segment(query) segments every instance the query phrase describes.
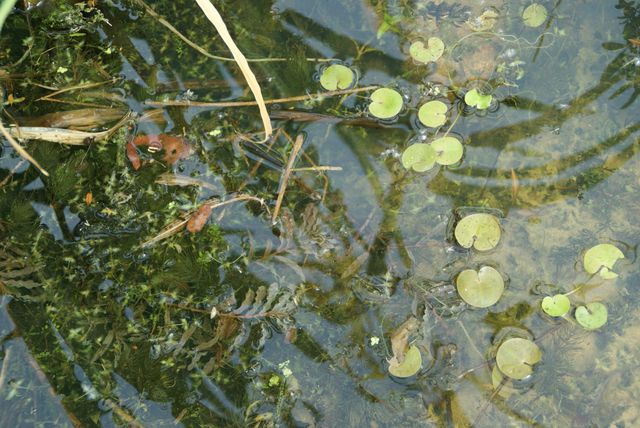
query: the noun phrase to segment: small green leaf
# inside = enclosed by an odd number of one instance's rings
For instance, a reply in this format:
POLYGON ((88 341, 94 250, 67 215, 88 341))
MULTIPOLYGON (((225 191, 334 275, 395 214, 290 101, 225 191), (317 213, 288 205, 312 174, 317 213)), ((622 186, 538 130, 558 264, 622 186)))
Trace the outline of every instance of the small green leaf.
POLYGON ((621 250, 610 244, 600 244, 588 249, 584 256, 584 269, 590 274, 598 273, 603 279, 613 279, 619 275, 612 270, 617 260, 625 257, 621 250))
POLYGON ((375 117, 382 119, 389 119, 398 115, 403 106, 403 100, 401 94, 394 90, 389 88, 379 88, 370 95, 371 102, 369 105, 369 112, 375 117))
POLYGON ((469 248, 473 247, 480 251, 486 251, 494 248, 498 243, 500 239, 501 233, 500 225, 498 219, 494 216, 489 214, 477 213, 465 217, 458 222, 454 231, 455 236, 459 244, 465 248, 469 248))
POLYGON ((581 306, 576 309, 575 314, 576 321, 584 328, 588 330, 592 330, 597 329, 604 325, 607 321, 608 313, 606 306, 599 302, 592 302, 585 306, 581 306))
POLYGON ((569 298, 563 294, 559 294, 552 296, 546 296, 542 301, 541 306, 544 312, 553 317, 559 317, 563 316, 569 312, 571 305, 569 298))
POLYGON ((334 64, 324 69, 320 77, 320 83, 323 88, 329 90, 345 89, 350 87, 354 81, 354 73, 350 68, 340 64, 334 64))
POLYGON ((512 338, 503 342, 498 349, 496 356, 496 364, 501 372, 510 378, 519 380, 524 379, 531 375, 533 366, 541 360, 542 354, 538 346, 533 342, 529 340, 521 338, 512 338))
POLYGON ((422 357, 420 351, 416 346, 412 345, 408 349, 405 355, 402 363, 390 363, 389 368, 389 372, 394 376, 401 378, 406 378, 415 375, 420 369, 422 365, 422 357))
POLYGON ((415 61, 423 63, 434 62, 438 60, 442 55, 444 51, 444 44, 442 40, 436 37, 432 37, 428 39, 427 45, 426 47, 422 41, 416 41, 412 43, 409 49, 409 54, 415 61))
POLYGON ((431 127, 438 127, 444 124, 447 119, 446 114, 448 109, 446 104, 440 101, 434 100, 436 101, 430 101, 421 106, 418 112, 418 117, 421 123, 426 126, 431 127))
POLYGON ((457 138, 448 136, 436 139, 431 144, 435 151, 437 156, 436 158, 436 162, 441 165, 451 165, 459 162, 463 155, 464 149, 462 143, 457 138))
POLYGON ((487 109, 491 105, 492 99, 492 95, 484 95, 480 93, 477 89, 472 89, 466 93, 464 99, 466 104, 472 107, 476 107, 478 110, 482 110, 487 109))
POLYGON ((504 281, 501 274, 495 269, 489 266, 484 266, 478 271, 468 269, 461 272, 456 279, 456 284, 458 292, 463 300, 470 305, 481 308, 492 306, 499 300, 503 293, 504 289, 504 281))
POLYGON ((525 25, 533 28, 537 27, 541 25, 546 21, 547 17, 547 11, 545 7, 537 3, 533 3, 524 10, 522 17, 525 25))
POLYGON ((437 157, 437 152, 431 145, 423 143, 418 143, 410 145, 403 153, 401 159, 403 166, 407 169, 412 169, 418 172, 423 172, 432 168, 435 164, 437 157))

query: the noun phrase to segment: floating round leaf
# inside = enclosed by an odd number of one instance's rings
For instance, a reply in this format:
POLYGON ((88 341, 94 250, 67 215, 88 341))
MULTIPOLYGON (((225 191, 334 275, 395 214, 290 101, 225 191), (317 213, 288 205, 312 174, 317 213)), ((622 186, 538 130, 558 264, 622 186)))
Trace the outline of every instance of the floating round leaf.
POLYGON ((481 93, 476 89, 472 89, 466 93, 464 99, 466 104, 470 106, 475 107, 479 110, 483 110, 489 108, 492 101, 492 95, 485 95, 481 93))
POLYGON ((389 119, 395 117, 401 111, 403 104, 402 96, 395 90, 388 88, 379 88, 370 95, 371 102, 369 105, 369 111, 374 116, 381 119, 389 119))
POLYGON ((551 316, 555 317, 559 317, 563 316, 569 312, 571 305, 569 298, 563 294, 558 294, 553 296, 546 296, 542 301, 541 306, 544 312, 551 316))
POLYGON ((592 302, 585 306, 581 306, 576 309, 575 314, 576 321, 584 328, 588 330, 593 330, 601 327, 607 322, 608 312, 606 306, 599 302, 592 302))
POLYGON ((412 345, 408 349, 405 355, 402 363, 396 364, 391 363, 389 366, 389 372, 394 376, 402 378, 410 377, 416 374, 420 369, 422 365, 422 357, 420 352, 417 347, 412 345))
POLYGON ((333 64, 326 68, 325 68, 320 77, 320 83, 323 88, 328 90, 345 89, 350 87, 354 81, 354 73, 350 68, 340 64, 333 64))
POLYGON ((473 247, 480 251, 486 251, 495 247, 498 243, 500 239, 501 233, 500 225, 497 218, 489 214, 478 213, 472 214, 460 220, 456 226, 454 233, 457 240, 460 245, 466 248, 473 247))
POLYGON ((522 17, 525 25, 531 27, 537 27, 541 25, 546 21, 547 17, 547 11, 545 7, 537 3, 533 3, 524 10, 522 17))
POLYGON ((457 163, 462 157, 464 149, 462 143, 457 138, 448 136, 436 139, 431 144, 435 151, 437 156, 436 158, 436 162, 441 165, 451 165, 457 163))
POLYGON ((504 289, 504 281, 500 273, 495 269, 489 266, 484 266, 477 271, 468 269, 461 272, 458 276, 456 282, 458 292, 463 300, 470 305, 481 308, 489 307, 497 302, 503 293, 504 289))
POLYGON ((605 279, 611 279, 615 278, 619 275, 611 270, 618 259, 622 259, 625 257, 621 250, 610 244, 600 244, 588 249, 584 256, 584 269, 590 274, 599 273, 600 276, 605 279))
POLYGON ((407 169, 412 169, 418 172, 423 172, 432 168, 435 164, 437 156, 436 150, 431 145, 423 143, 418 143, 410 145, 403 153, 401 159, 403 166, 407 169))
POLYGON ((521 338, 512 338, 503 342, 498 349, 496 356, 496 363, 500 371, 505 375, 513 379, 523 380, 532 374, 532 366, 539 362, 542 356, 540 349, 535 343, 529 340, 521 338))
POLYGON ((421 106, 418 112, 418 117, 421 123, 426 126, 431 127, 438 127, 444 124, 447 118, 446 115, 448 109, 446 104, 440 101, 434 100, 436 101, 430 101, 421 106))
POLYGON ((440 38, 432 37, 428 39, 427 45, 426 47, 422 41, 417 41, 411 44, 409 51, 410 56, 415 60, 422 63, 425 63, 437 61, 442 55, 444 51, 444 44, 440 38))

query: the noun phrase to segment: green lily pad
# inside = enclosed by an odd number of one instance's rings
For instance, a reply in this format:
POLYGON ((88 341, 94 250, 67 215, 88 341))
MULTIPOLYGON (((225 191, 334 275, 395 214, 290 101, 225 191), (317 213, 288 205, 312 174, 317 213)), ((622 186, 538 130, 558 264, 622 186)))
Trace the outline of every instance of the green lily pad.
POLYGON ((436 162, 441 165, 451 165, 457 163, 462 157, 464 150, 462 143, 457 138, 448 136, 436 139, 431 144, 436 153, 436 162))
POLYGON ((600 244, 588 249, 584 256, 584 269, 590 274, 599 273, 600 276, 605 279, 613 279, 619 275, 611 270, 618 259, 622 259, 625 257, 621 250, 610 244, 600 244))
POLYGON ((466 248, 471 248, 472 246, 479 251, 486 251, 494 248, 499 242, 501 235, 500 225, 498 220, 495 216, 488 214, 479 213, 472 214, 461 219, 456 226, 454 232, 456 239, 460 245, 466 248))
POLYGON ((606 306, 599 302, 593 302, 584 306, 580 306, 576 309, 575 314, 576 321, 584 328, 588 330, 592 330, 597 329, 604 325, 607 321, 608 313, 606 306))
POLYGON ((396 364, 391 363, 389 366, 389 372, 394 376, 401 378, 405 378, 410 377, 414 375, 419 371, 422 366, 422 358, 421 354, 419 350, 416 346, 412 345, 408 349, 405 355, 402 363, 396 364))
POLYGON ((543 24, 546 20, 548 15, 545 7, 537 3, 533 3, 524 10, 522 17, 525 25, 533 28, 537 27, 543 24))
POLYGON ((559 317, 563 316, 569 312, 571 305, 569 298, 563 294, 558 294, 553 296, 546 296, 542 301, 541 306, 543 311, 549 315, 553 317, 559 317))
POLYGON ((484 266, 477 271, 468 269, 461 272, 458 276, 456 282, 458 292, 463 300, 470 305, 476 307, 483 308, 491 306, 497 302, 502 295, 504 290, 504 281, 501 274, 495 269, 489 266, 484 266))
POLYGON ((371 101, 369 105, 369 112, 375 117, 382 119, 389 119, 398 115, 402 108, 403 104, 403 100, 401 94, 394 90, 389 88, 379 88, 372 93, 370 97, 371 101))
POLYGON ((425 63, 437 61, 442 55, 444 51, 444 44, 442 40, 436 37, 432 37, 427 40, 427 45, 426 47, 422 41, 416 41, 412 43, 409 49, 409 53, 412 58, 418 62, 425 63))
POLYGON ((418 117, 421 123, 426 126, 431 127, 438 127, 444 124, 447 118, 446 115, 448 109, 446 104, 440 101, 434 100, 436 101, 430 101, 421 106, 418 112, 418 117))
POLYGON ((401 159, 403 166, 407 169, 412 169, 418 172, 423 172, 432 168, 435 164, 437 157, 437 151, 429 144, 421 143, 411 144, 403 153, 401 159))
POLYGON ((541 360, 542 354, 538 346, 533 342, 529 340, 521 338, 512 338, 503 342, 498 349, 496 356, 496 362, 497 366, 502 373, 510 378, 519 380, 524 379, 531 375, 533 370, 532 366, 541 360))
POLYGON ((325 68, 320 77, 320 83, 323 88, 329 90, 345 89, 351 87, 355 79, 354 72, 349 67, 339 64, 333 64, 326 68, 325 68))
POLYGON ((466 93, 464 99, 466 104, 470 106, 475 107, 479 110, 483 110, 488 108, 491 104, 492 100, 492 95, 484 95, 480 93, 477 89, 472 89, 466 93))

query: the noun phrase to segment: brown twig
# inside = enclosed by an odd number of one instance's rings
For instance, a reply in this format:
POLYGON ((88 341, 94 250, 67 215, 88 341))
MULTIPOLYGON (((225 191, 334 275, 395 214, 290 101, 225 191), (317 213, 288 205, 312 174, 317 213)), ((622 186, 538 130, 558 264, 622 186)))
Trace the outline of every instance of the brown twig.
MULTIPOLYGON (((175 106, 190 107, 249 107, 258 105, 256 101, 241 101, 219 102, 200 102, 185 100, 171 100, 169 101, 144 101, 145 105, 157 107, 175 106)), ((308 101, 317 98, 330 97, 370 91, 379 88, 373 85, 365 87, 324 92, 320 92, 314 95, 304 95, 283 98, 264 100, 265 105, 303 101, 308 101)))
POLYGON ((7 184, 7 183, 19 168, 26 162, 28 162, 24 159, 21 159, 16 165, 9 173, 0 183, 0 188, 7 184))
POLYGON ((46 95, 37 99, 36 101, 42 101, 46 100, 49 101, 55 96, 63 93, 80 89, 86 89, 101 86, 107 84, 114 83, 118 80, 114 78, 110 80, 99 82, 94 82, 81 84, 55 90, 55 92, 46 95))
POLYGON ((293 166, 297 157, 298 152, 301 148, 304 141, 304 137, 303 134, 299 134, 296 139, 294 144, 286 167, 283 173, 278 192, 278 195, 272 218, 272 222, 275 223, 281 207, 293 166))

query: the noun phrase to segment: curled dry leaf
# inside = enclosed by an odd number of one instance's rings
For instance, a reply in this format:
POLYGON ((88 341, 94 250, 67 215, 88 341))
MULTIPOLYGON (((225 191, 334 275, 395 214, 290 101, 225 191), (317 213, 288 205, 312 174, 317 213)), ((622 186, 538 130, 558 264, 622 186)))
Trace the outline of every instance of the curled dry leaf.
POLYGON ((391 336, 391 344, 393 356, 389 362, 391 366, 400 364, 404 361, 408 346, 408 341, 410 334, 416 330, 418 326, 418 321, 415 317, 411 317, 401 325, 391 336))
POLYGON ((191 217, 188 221, 186 226, 188 231, 192 233, 196 233, 202 230, 208 219, 212 211, 213 207, 212 205, 207 203, 201 206, 191 217))
POLYGON ((153 135, 139 136, 130 141, 127 145, 126 151, 127 157, 136 171, 141 167, 141 161, 138 152, 137 147, 142 146, 148 147, 148 152, 156 152, 164 149, 163 161, 170 165, 174 164, 179 160, 187 157, 191 152, 191 148, 188 142, 184 138, 172 136, 165 134, 153 135))

